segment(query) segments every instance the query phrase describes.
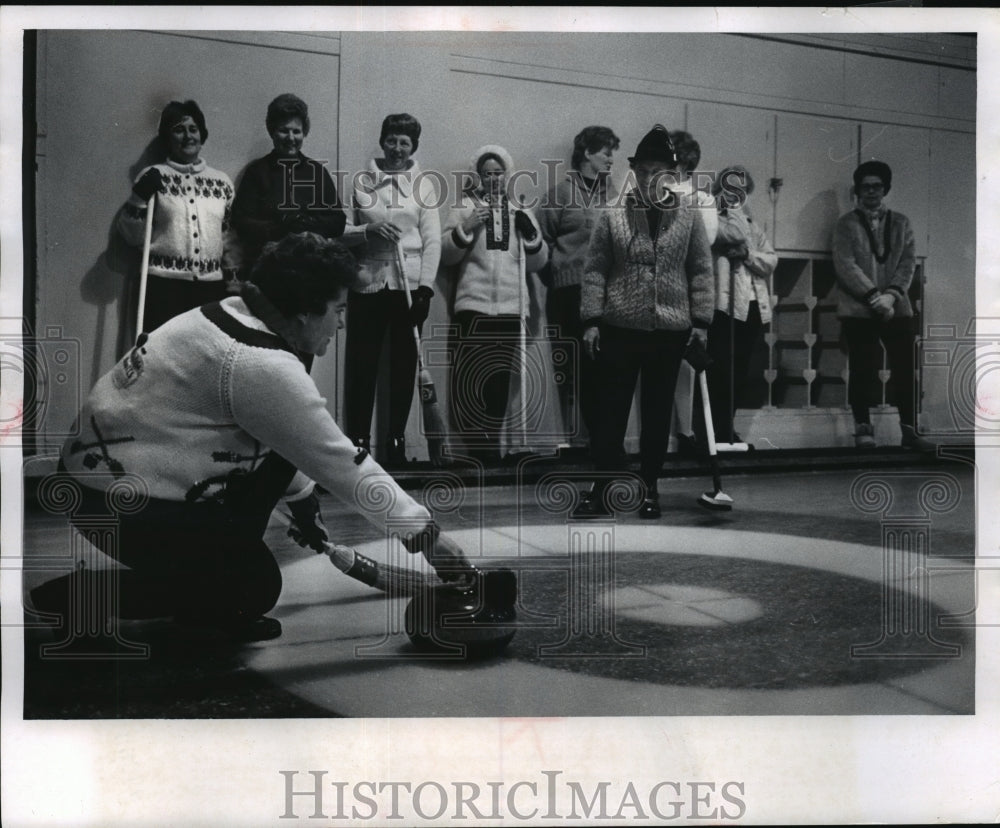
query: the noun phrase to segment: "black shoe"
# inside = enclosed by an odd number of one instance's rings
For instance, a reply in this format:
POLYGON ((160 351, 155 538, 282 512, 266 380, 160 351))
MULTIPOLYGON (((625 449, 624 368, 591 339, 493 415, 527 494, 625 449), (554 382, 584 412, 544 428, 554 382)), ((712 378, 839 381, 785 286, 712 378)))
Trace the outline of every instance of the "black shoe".
POLYGON ((640 519, 648 520, 659 519, 662 515, 662 511, 657 499, 651 498, 645 498, 638 511, 638 515, 640 519))
POLYGON ((936 452, 937 448, 937 444, 917 434, 913 426, 901 425, 902 438, 901 443, 902 447, 911 449, 922 452, 936 452))
POLYGON ((612 512, 608 510, 604 503, 603 495, 595 496, 594 492, 590 491, 580 492, 580 501, 571 514, 571 518, 576 519, 592 519, 609 518, 613 516, 612 512))
POLYGON ((386 457, 386 461, 383 465, 384 468, 394 470, 401 470, 407 468, 410 464, 406 457, 405 442, 405 438, 399 437, 390 439, 386 457))

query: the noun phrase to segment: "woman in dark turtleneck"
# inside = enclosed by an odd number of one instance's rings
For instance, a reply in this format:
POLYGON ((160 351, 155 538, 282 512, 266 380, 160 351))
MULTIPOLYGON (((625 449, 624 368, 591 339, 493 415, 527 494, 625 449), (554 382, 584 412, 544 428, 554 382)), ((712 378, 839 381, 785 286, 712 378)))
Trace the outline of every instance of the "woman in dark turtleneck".
POLYGON ((295 95, 287 93, 278 96, 269 104, 266 117, 266 127, 273 143, 273 149, 269 154, 250 163, 237 190, 233 206, 233 222, 244 248, 244 272, 249 272, 266 242, 279 240, 290 234, 309 231, 326 238, 342 236, 346 219, 332 177, 322 164, 303 155, 301 149, 310 128, 307 104, 295 95))

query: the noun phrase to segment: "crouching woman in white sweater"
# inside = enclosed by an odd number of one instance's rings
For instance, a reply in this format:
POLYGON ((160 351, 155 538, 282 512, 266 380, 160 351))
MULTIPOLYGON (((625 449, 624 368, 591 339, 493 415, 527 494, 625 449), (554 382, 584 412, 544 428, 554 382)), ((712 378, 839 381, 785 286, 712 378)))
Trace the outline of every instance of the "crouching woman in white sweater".
MULTIPOLYGON (((79 417, 80 434, 64 444, 60 466, 77 485, 83 502, 73 515, 107 515, 114 485, 137 480, 149 498, 145 509, 118 516, 117 539, 107 537, 85 521, 75 524, 88 540, 129 568, 117 574, 120 618, 171 617, 186 623, 221 628, 239 640, 257 640, 280 635, 280 622, 264 616, 278 601, 282 574, 263 537, 270 513, 282 496, 286 497, 305 544, 321 551, 327 536, 312 489, 315 480, 384 531, 388 522, 404 521, 413 530, 404 542, 411 551, 422 551, 443 577, 462 577, 470 568, 461 550, 437 531, 427 510, 404 492, 367 452, 358 449, 339 429, 299 355, 322 355, 342 319, 348 288, 356 277, 355 261, 339 242, 302 232, 268 244, 241 294, 183 313, 145 338, 94 387, 79 417)), ((107 594, 99 581, 108 574, 83 570, 45 583, 31 593, 36 610, 63 613, 75 597, 107 594)))

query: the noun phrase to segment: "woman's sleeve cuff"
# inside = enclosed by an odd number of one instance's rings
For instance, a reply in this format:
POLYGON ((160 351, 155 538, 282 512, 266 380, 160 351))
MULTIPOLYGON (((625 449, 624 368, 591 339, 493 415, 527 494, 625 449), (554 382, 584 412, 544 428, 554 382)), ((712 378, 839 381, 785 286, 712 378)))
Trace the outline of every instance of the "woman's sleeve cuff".
POLYGON ((456 246, 463 248, 471 247, 474 239, 474 237, 466 234, 459 223, 452 231, 452 238, 456 246))

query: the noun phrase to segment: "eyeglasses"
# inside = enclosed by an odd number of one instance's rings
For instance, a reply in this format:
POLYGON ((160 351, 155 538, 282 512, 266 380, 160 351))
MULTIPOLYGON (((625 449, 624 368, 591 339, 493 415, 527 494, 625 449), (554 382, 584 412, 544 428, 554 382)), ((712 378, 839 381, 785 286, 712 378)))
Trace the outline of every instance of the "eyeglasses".
POLYGON ((884 184, 880 183, 869 183, 859 185, 859 191, 866 191, 877 192, 885 190, 884 184))

